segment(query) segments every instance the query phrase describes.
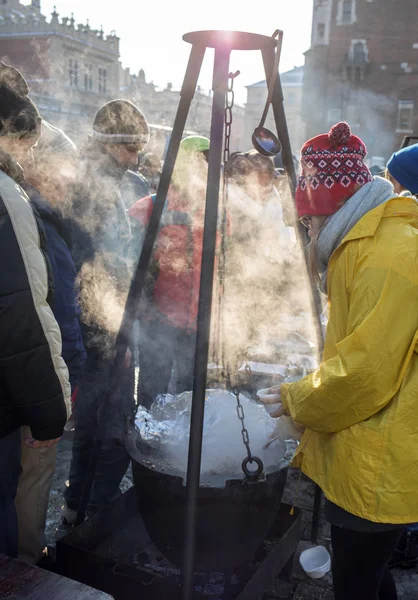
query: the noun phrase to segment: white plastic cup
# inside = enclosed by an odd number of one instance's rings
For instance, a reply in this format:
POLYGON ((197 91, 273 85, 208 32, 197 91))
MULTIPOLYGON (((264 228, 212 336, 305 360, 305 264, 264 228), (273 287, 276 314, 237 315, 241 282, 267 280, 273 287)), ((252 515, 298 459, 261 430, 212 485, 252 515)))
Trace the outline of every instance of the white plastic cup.
POLYGON ((324 546, 316 546, 301 553, 299 560, 300 564, 306 575, 312 579, 319 579, 325 576, 331 570, 331 558, 329 553, 324 546))
POLYGON ((280 394, 268 394, 268 389, 262 389, 257 392, 257 396, 263 404, 265 409, 270 415, 277 411, 281 406, 281 401, 280 403, 281 398, 280 394))

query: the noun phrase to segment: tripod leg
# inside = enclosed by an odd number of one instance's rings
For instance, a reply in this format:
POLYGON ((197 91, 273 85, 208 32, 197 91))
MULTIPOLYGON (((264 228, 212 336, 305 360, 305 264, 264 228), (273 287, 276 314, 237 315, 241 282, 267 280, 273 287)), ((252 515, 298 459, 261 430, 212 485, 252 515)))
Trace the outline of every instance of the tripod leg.
POLYGON ((217 231, 220 179, 224 128, 225 98, 227 90, 230 51, 216 48, 215 55, 213 85, 214 94, 213 99, 208 173, 201 272, 197 329, 193 396, 191 416, 187 479, 187 501, 184 552, 182 575, 182 600, 192 600, 195 556, 197 508, 197 501, 200 479, 201 456, 208 355, 215 255, 217 231))
POLYGON ((181 92, 180 100, 164 165, 154 207, 152 212, 139 261, 130 288, 125 308, 122 324, 116 340, 116 355, 109 392, 102 400, 102 409, 98 412, 104 416, 99 421, 92 450, 77 514, 76 525, 80 524, 84 519, 102 446, 106 425, 105 420, 109 413, 107 409, 119 384, 119 377, 127 347, 130 333, 141 294, 156 238, 162 213, 164 206, 186 121, 197 83, 205 52, 205 47, 193 46, 191 52, 181 92))
MULTIPOLYGON (((272 103, 275 121, 279 138, 282 144, 282 152, 283 162, 289 181, 293 197, 296 189, 296 178, 290 141, 284 108, 282 87, 279 74, 276 80, 272 103)), ((323 346, 323 336, 320 318, 322 311, 322 304, 319 291, 312 278, 308 267, 308 272, 311 280, 312 292, 312 307, 316 320, 316 325, 321 355, 323 346)), ((316 485, 311 537, 314 542, 317 539, 320 516, 322 492, 320 488, 316 485)), ((268 80, 273 68, 274 62, 274 50, 262 50, 263 61, 267 80, 268 80)), ((303 241, 305 232, 298 228, 299 239, 303 241)))
MULTIPOLYGON (((287 174, 293 196, 296 188, 296 176, 290 142, 283 102, 283 94, 281 85, 280 76, 278 75, 274 84, 274 90, 272 100, 272 107, 279 139, 282 145, 282 152, 283 164, 287 174)), ((274 65, 275 52, 272 47, 271 49, 262 49, 262 54, 265 72, 267 81, 269 81, 274 65)))
POLYGON ((199 46, 193 46, 191 52, 180 96, 180 100, 164 164, 153 210, 151 215, 136 272, 131 285, 125 310, 125 318, 133 317, 138 302, 141 294, 158 230, 160 221, 170 184, 179 148, 190 107, 195 91, 205 52, 205 47, 199 46))

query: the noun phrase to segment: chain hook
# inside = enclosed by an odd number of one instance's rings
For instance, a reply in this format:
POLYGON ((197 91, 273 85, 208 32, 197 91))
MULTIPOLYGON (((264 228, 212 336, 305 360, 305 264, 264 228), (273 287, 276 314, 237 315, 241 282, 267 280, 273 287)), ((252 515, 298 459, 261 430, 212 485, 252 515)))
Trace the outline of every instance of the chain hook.
POLYGON ((238 388, 234 386, 232 392, 235 396, 237 401, 237 405, 236 409, 238 418, 241 422, 242 429, 241 432, 244 445, 247 451, 247 456, 242 463, 242 469, 248 481, 252 482, 257 481, 262 477, 264 470, 264 466, 261 459, 252 455, 250 445, 249 433, 245 425, 245 419, 244 408, 240 401, 238 388), (255 470, 250 470, 247 466, 254 463, 258 466, 255 470))

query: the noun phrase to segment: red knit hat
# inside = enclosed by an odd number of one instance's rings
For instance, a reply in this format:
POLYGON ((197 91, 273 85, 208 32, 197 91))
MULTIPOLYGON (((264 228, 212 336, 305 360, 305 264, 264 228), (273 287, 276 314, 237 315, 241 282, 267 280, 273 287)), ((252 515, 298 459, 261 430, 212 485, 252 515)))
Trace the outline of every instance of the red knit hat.
POLYGON ((307 215, 327 216, 331 215, 338 211, 347 199, 353 195, 358 188, 373 180, 373 176, 363 161, 367 153, 366 147, 360 138, 351 134, 351 130, 348 124, 343 121, 332 127, 329 133, 320 135, 306 142, 301 151, 301 175, 296 191, 296 206, 299 217, 307 215))

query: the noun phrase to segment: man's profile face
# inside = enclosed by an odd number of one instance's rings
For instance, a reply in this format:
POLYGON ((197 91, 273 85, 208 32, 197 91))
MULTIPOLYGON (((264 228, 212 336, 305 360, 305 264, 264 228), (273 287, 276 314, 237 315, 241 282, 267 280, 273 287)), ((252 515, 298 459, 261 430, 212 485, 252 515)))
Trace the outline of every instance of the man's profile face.
POLYGON ((123 168, 128 169, 136 170, 138 166, 138 157, 141 147, 136 144, 109 144, 107 147, 108 151, 123 168))

